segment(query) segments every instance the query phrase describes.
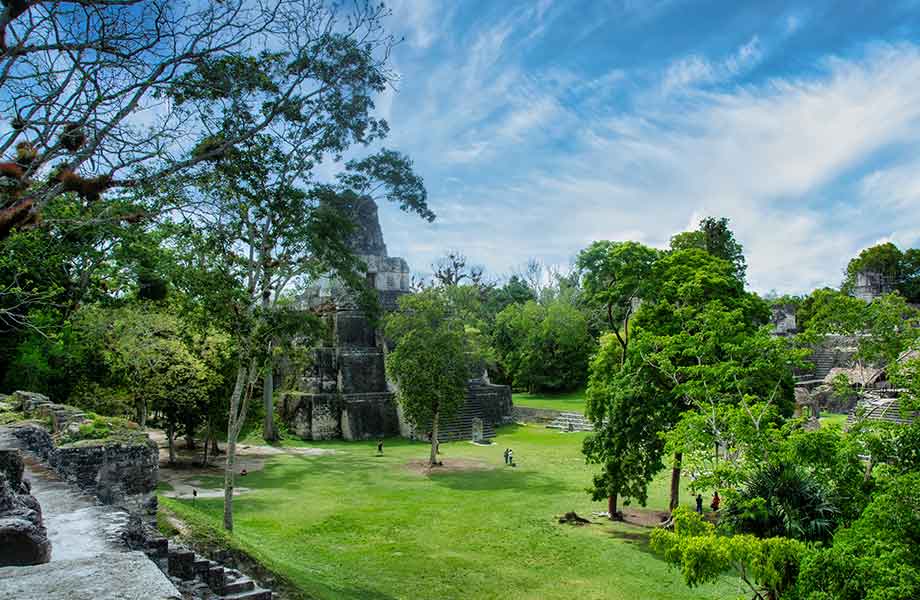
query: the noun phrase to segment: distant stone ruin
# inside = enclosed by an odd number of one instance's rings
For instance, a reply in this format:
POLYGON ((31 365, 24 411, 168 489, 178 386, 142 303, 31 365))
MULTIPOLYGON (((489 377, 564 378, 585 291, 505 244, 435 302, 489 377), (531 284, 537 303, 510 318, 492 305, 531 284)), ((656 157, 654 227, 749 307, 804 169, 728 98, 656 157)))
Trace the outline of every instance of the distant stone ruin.
MULTIPOLYGON (((365 314, 358 308, 351 293, 336 279, 323 279, 300 298, 302 308, 322 312, 329 326, 329 334, 325 344, 312 350, 312 363, 303 371, 291 360, 277 379, 280 389, 285 389, 279 404, 281 417, 298 437, 307 440, 343 439, 350 440, 373 439, 397 435, 415 437, 416 429, 403 418, 396 402, 393 388, 386 379, 385 362, 387 343, 365 314)), ((410 269, 404 258, 389 257, 380 226, 377 206, 372 198, 360 198, 350 208, 356 227, 349 241, 351 248, 367 266, 366 276, 369 287, 376 291, 381 308, 385 311, 397 309, 399 297, 409 293, 410 269)), ((473 439, 473 418, 483 419, 483 440, 494 436, 494 427, 511 415, 511 391, 507 386, 495 386, 479 378, 470 382, 465 403, 456 417, 443 424, 441 439, 473 439)))
POLYGON ((853 292, 854 296, 868 302, 872 302, 874 299, 892 292, 895 290, 895 283, 894 278, 877 271, 871 270, 864 270, 856 273, 855 282, 855 286, 853 292))

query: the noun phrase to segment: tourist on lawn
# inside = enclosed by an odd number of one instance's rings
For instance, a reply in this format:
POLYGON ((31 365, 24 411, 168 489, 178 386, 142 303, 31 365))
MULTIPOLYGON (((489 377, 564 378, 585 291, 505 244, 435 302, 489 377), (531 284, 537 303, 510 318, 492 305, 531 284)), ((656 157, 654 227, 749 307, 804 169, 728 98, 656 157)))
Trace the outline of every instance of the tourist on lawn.
POLYGON ((719 511, 720 503, 720 497, 717 491, 713 494, 713 498, 711 502, 711 509, 715 512, 719 511))
POLYGON ((378 442, 377 447, 377 451, 378 455, 383 455, 383 442, 382 440, 378 442))
POLYGON ((513 451, 509 448, 507 452, 507 456, 508 464, 512 466, 512 467, 516 466, 514 462, 513 453, 513 451))
POLYGON ((505 465, 509 464, 509 449, 506 448, 503 452, 503 457, 505 465))
POLYGON ((703 510, 703 498, 701 494, 696 495, 696 511, 698 514, 702 514, 703 510))

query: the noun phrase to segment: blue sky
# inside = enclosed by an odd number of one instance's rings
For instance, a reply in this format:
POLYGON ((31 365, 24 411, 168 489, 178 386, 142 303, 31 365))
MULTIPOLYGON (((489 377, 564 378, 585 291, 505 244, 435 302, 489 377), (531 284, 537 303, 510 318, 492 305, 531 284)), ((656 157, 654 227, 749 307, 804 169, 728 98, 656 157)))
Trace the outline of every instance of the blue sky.
POLYGON ((391 56, 400 82, 377 101, 378 112, 391 122, 387 146, 409 153, 425 180, 438 221, 428 225, 389 206, 381 206, 382 223, 390 254, 406 257, 415 272, 428 272, 431 261, 449 248, 458 248, 494 275, 506 275, 533 256, 549 264, 567 265, 579 250, 596 239, 633 240, 663 248, 674 233, 693 227, 703 215, 728 216, 747 253, 751 288, 796 293, 839 283, 846 260, 867 246, 890 239, 903 248, 920 245, 920 10, 918 2, 701 2, 621 0, 460 1, 395 0, 389 28, 406 39, 391 56))

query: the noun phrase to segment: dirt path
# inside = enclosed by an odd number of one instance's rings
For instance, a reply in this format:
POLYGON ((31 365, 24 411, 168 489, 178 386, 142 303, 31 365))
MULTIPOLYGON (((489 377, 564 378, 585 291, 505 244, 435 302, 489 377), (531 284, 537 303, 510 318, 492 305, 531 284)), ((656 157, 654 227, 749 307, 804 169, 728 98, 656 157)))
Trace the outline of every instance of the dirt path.
MULTIPOLYGON (((147 434, 159 446, 160 470, 159 480, 169 485, 173 489, 163 492, 166 497, 181 498, 214 498, 223 496, 223 488, 212 481, 204 481, 205 478, 223 478, 224 462, 223 454, 211 459, 211 463, 207 467, 200 465, 203 455, 200 445, 196 450, 186 450, 184 438, 177 440, 176 457, 177 463, 171 466, 168 461, 169 455, 165 432, 151 428, 147 434)), ((241 444, 237 446, 236 468, 238 476, 234 495, 243 494, 251 490, 245 487, 245 475, 263 469, 268 459, 280 455, 303 456, 316 456, 335 454, 335 450, 305 447, 287 448, 264 445, 241 444)))

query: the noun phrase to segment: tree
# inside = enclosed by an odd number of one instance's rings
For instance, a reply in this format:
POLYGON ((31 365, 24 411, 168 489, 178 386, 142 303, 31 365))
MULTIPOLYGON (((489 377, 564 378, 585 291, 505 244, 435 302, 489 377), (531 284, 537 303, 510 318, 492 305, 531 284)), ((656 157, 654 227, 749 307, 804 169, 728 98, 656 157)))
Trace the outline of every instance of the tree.
POLYGON ((588 358, 593 345, 586 316, 573 304, 571 296, 562 295, 541 305, 532 300, 522 304, 511 304, 497 315, 493 335, 493 341, 498 358, 505 372, 510 375, 514 386, 531 392, 575 389, 584 384, 587 373, 588 358))
POLYGON ((750 533, 760 538, 785 537, 806 541, 827 541, 835 528, 838 511, 829 497, 829 491, 802 465, 795 463, 774 462, 760 465, 730 498, 722 515, 722 524, 735 533, 750 533))
MULTIPOLYGON (((395 39, 382 32, 381 20, 387 13, 383 5, 360 2, 346 12, 319 0, 282 0, 268 4, 233 0, 205 2, 162 0, 102 0, 93 2, 9 2, 0 13, 0 86, 6 92, 0 100, 0 111, 9 117, 11 126, 0 139, 0 151, 17 150, 16 162, 3 163, 0 199, 0 240, 16 228, 37 225, 48 202, 65 192, 77 193, 86 204, 97 204, 108 191, 144 188, 221 155, 225 150, 283 121, 296 121, 322 135, 324 130, 308 117, 317 106, 337 103, 344 112, 355 112, 381 84, 371 84, 352 95, 348 85, 369 63, 378 72, 395 39), (175 83, 216 64, 237 62, 236 79, 261 95, 250 98, 253 120, 235 120, 236 130, 230 135, 220 123, 221 115, 168 96, 175 83), (240 57, 252 47, 283 47, 290 60, 278 65, 277 77, 270 82, 257 80, 261 69, 251 69, 240 57)), ((214 80, 198 79, 199 91, 216 98, 225 95, 214 80)), ((258 59, 265 66, 278 54, 265 53, 258 59)))
POLYGON ((674 510, 674 532, 661 528, 654 530, 651 535, 651 547, 663 556, 666 562, 679 568, 688 586, 692 587, 718 579, 728 568, 733 570, 749 590, 754 600, 779 600, 795 585, 800 563, 807 550, 805 544, 800 541, 779 537, 760 539, 750 535, 721 536, 716 534, 715 527, 684 506, 674 510))
POLYGON ((449 250, 446 254, 431 265, 435 281, 441 285, 449 287, 459 285, 465 281, 473 285, 481 285, 483 275, 483 267, 476 265, 467 266, 468 258, 460 250, 449 250))
POLYGON ((659 401, 664 396, 640 393, 641 380, 625 367, 622 360, 622 347, 613 336, 607 335, 601 338, 600 347, 590 362, 590 374, 586 391, 586 415, 595 425, 595 432, 585 438, 582 450, 588 464, 602 464, 602 471, 594 476, 592 487, 588 490, 594 500, 608 499, 608 515, 612 520, 621 518, 617 505, 621 497, 626 505, 634 499, 645 505, 648 483, 662 467, 661 457, 664 444, 660 434, 668 418, 668 407, 659 401))
POLYGON ((916 549, 920 541, 920 474, 910 473, 898 477, 891 481, 883 492, 876 495, 857 520, 851 526, 837 530, 831 545, 815 548, 803 557, 793 597, 797 600, 859 600, 865 598, 882 598, 894 600, 907 600, 920 596, 920 562, 916 549))
POLYGON ((743 254, 743 247, 736 240, 733 233, 729 227, 729 220, 725 218, 706 217, 700 221, 698 229, 694 231, 679 233, 672 237, 670 246, 672 251, 684 250, 694 248, 703 250, 712 255, 727 261, 733 265, 736 278, 743 283, 746 275, 746 261, 743 254))
POLYGON ((583 287, 583 297, 586 304, 603 310, 609 330, 613 332, 622 348, 621 359, 625 360, 629 339, 629 322, 637 304, 652 293, 651 276, 652 267, 659 252, 635 242, 618 242, 598 241, 581 251, 577 259, 576 266, 581 275, 581 283, 583 287))
MULTIPOLYGON (((176 177, 158 183, 159 192, 187 209, 185 223, 200 229, 198 249, 208 253, 205 267, 231 283, 222 318, 233 334, 238 370, 229 407, 224 526, 232 530, 232 494, 236 443, 253 393, 261 387, 268 420, 272 418, 272 348, 282 339, 303 328, 306 336, 317 334, 316 319, 279 308, 275 301, 298 283, 322 276, 336 277, 371 307, 362 265, 348 248, 353 207, 373 196, 383 197, 429 220, 435 217, 427 207, 424 184, 412 171, 411 160, 387 148, 365 158, 348 161, 333 183, 318 183, 314 170, 324 159, 338 160, 349 147, 382 139, 389 130, 385 121, 375 118, 373 96, 383 90, 393 76, 385 63, 392 38, 382 31, 383 7, 358 3, 342 22, 336 9, 318 3, 310 14, 294 13, 279 49, 256 54, 232 53, 218 57, 205 57, 173 81, 167 92, 178 106, 187 106, 205 126, 190 155, 208 159, 176 177), (272 126, 252 130, 250 125, 263 123, 273 116, 272 126)), ((214 307, 219 290, 197 290, 214 307)), ((268 437, 274 433, 267 419, 268 437)))
POLYGON ((855 290, 857 274, 861 272, 873 272, 882 275, 892 287, 902 294, 910 302, 917 303, 920 299, 920 249, 910 248, 902 252, 897 246, 890 242, 886 242, 865 249, 856 257, 850 260, 845 271, 845 277, 840 290, 851 295, 855 290))
MULTIPOLYGON (((750 405, 772 398, 781 412, 792 412, 792 384, 789 357, 779 340, 773 341, 762 325, 768 321, 768 308, 762 300, 744 291, 731 263, 696 248, 669 253, 655 262, 651 275, 656 292, 653 300, 644 303, 634 319, 633 332, 624 360, 616 353, 619 365, 614 369, 609 348, 605 358, 593 361, 588 390, 588 414, 601 434, 611 439, 622 439, 622 446, 645 448, 643 453, 618 454, 614 445, 596 445, 591 460, 601 464, 623 462, 620 466, 605 466, 605 471, 615 471, 639 478, 628 487, 644 490, 654 473, 650 469, 633 467, 624 461, 639 460, 643 465, 660 463, 664 443, 649 443, 644 436, 658 436, 675 426, 684 412, 725 402, 750 405)), ((677 507, 684 447, 672 443, 671 508, 677 507)))
POLYGON ((441 419, 451 417, 463 404, 471 371, 477 360, 473 333, 467 330, 457 306, 444 288, 431 288, 418 293, 401 297, 399 301, 399 310, 386 318, 385 335, 395 342, 395 348, 388 353, 386 364, 387 375, 397 384, 396 397, 408 419, 418 428, 430 425, 431 445, 429 463, 432 467, 438 464, 439 426, 441 419))

